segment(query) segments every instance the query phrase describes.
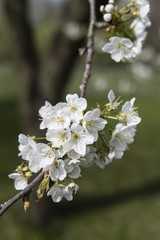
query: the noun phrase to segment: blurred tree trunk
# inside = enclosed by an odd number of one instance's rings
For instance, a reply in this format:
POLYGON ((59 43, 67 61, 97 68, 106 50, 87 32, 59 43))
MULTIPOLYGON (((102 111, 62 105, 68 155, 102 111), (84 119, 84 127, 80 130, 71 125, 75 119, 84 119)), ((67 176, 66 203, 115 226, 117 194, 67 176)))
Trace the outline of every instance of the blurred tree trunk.
MULTIPOLYGON (((27 129, 27 132, 32 135, 36 133, 38 118, 38 110, 45 100, 49 101, 53 104, 60 100, 63 91, 69 78, 74 65, 75 61, 78 56, 78 49, 84 41, 84 37, 74 41, 68 38, 64 33, 62 29, 59 29, 56 34, 54 34, 52 43, 50 47, 48 56, 43 64, 39 58, 33 36, 33 30, 28 18, 28 0, 5 0, 4 2, 9 28, 10 42, 12 49, 13 55, 16 60, 17 66, 20 71, 21 75, 21 108, 23 112, 23 121, 24 125, 23 128, 27 129)), ((87 24, 88 20, 88 4, 86 0, 75 0, 71 6, 69 12, 67 12, 67 20, 71 21, 75 21, 87 24)))
POLYGON ((10 42, 12 49, 13 55, 16 60, 17 64, 21 74, 21 84, 20 88, 21 100, 21 107, 24 117, 24 126, 28 126, 32 125, 34 117, 34 113, 33 106, 34 108, 38 97, 38 91, 37 87, 38 79, 38 71, 39 63, 38 56, 33 39, 32 29, 27 18, 27 12, 28 8, 26 0, 20 1, 22 0, 9 1, 11 0, 5 0, 4 3, 9 25, 9 34, 10 42))

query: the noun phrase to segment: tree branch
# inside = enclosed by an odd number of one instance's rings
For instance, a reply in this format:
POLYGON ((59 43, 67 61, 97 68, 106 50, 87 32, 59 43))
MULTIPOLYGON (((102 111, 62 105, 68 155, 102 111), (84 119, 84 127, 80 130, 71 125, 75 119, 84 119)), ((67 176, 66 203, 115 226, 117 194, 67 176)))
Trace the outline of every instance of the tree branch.
POLYGON ((90 7, 90 19, 88 31, 87 40, 87 47, 85 68, 83 76, 82 83, 80 86, 80 90, 81 92, 80 96, 83 97, 85 96, 86 92, 87 84, 90 76, 93 59, 94 49, 94 34, 96 18, 95 9, 95 0, 88 0, 90 7))
POLYGON ((0 205, 0 216, 10 207, 21 198, 25 196, 26 194, 31 192, 33 188, 37 183, 38 182, 41 180, 44 175, 44 172, 41 172, 26 188, 14 196, 14 197, 10 199, 6 202, 0 205))

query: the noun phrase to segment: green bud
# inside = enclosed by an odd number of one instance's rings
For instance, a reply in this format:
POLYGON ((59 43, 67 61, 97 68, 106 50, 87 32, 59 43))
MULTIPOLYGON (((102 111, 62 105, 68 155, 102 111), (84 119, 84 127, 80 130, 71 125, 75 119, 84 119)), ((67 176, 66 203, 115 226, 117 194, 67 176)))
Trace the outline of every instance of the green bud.
POLYGON ((26 172, 25 172, 24 176, 25 174, 25 177, 30 178, 32 176, 32 172, 30 171, 26 172))
POLYGON ((22 170, 23 172, 27 172, 29 169, 29 167, 27 166, 23 167, 22 170))
POLYGON ((36 138, 36 136, 31 136, 31 137, 34 141, 36 138))
POLYGON ((46 176, 43 180, 39 186, 37 190, 37 193, 38 201, 43 197, 44 193, 44 192, 49 190, 49 179, 50 179, 49 175, 46 175, 46 176))

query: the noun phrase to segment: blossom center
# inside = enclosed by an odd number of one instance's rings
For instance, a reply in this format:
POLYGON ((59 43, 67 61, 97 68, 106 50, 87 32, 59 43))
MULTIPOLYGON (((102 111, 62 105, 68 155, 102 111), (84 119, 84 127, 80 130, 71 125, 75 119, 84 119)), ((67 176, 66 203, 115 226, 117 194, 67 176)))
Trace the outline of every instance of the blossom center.
POLYGON ((61 135, 60 140, 63 141, 65 140, 65 135, 61 135))
POLYGON ((49 158, 53 157, 52 156, 51 150, 50 152, 49 149, 46 153, 46 156, 49 158))
POLYGON ((65 121, 61 118, 58 118, 57 122, 58 124, 63 122, 65 121))
POLYGON ((79 135, 75 133, 76 134, 72 134, 71 138, 73 142, 79 139, 79 135))
POLYGON ((123 44, 120 42, 119 41, 116 45, 116 48, 120 48, 118 49, 122 48, 123 44))
POLYGON ((55 160, 54 165, 57 169, 59 167, 59 163, 56 161, 55 160))
POLYGON ((93 122, 88 120, 87 123, 87 127, 92 130, 94 130, 94 126, 93 122))
POLYGON ((71 108, 71 112, 75 112, 77 110, 75 106, 73 105, 71 108))

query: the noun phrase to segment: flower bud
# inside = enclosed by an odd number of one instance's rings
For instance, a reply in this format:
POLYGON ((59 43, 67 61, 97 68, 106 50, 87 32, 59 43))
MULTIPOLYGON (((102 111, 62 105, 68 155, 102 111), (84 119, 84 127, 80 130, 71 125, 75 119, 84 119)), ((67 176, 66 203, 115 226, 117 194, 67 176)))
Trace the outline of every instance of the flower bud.
POLYGON ((25 177, 30 178, 32 176, 32 172, 30 171, 26 171, 28 172, 25 172, 24 176, 25 174, 25 177))
POLYGON ((29 193, 27 193, 23 198, 23 204, 24 210, 26 213, 30 205, 29 197, 29 193))
POLYGON ((105 13, 103 17, 104 21, 109 22, 110 22, 112 18, 112 14, 110 13, 106 13, 106 15, 105 13))
POLYGON ((22 168, 22 171, 25 172, 29 170, 29 168, 30 167, 26 166, 22 168))
POLYGON ((114 0, 109 0, 108 4, 109 3, 110 4, 114 4, 114 0))
POLYGON ((107 4, 105 7, 105 11, 108 13, 110 13, 114 8, 115 7, 111 4, 107 4))
POLYGON ((100 5, 100 12, 103 12, 104 10, 104 5, 100 5))
POLYGON ((24 210, 26 213, 29 208, 30 204, 29 200, 25 201, 24 201, 23 207, 24 205, 24 210))

